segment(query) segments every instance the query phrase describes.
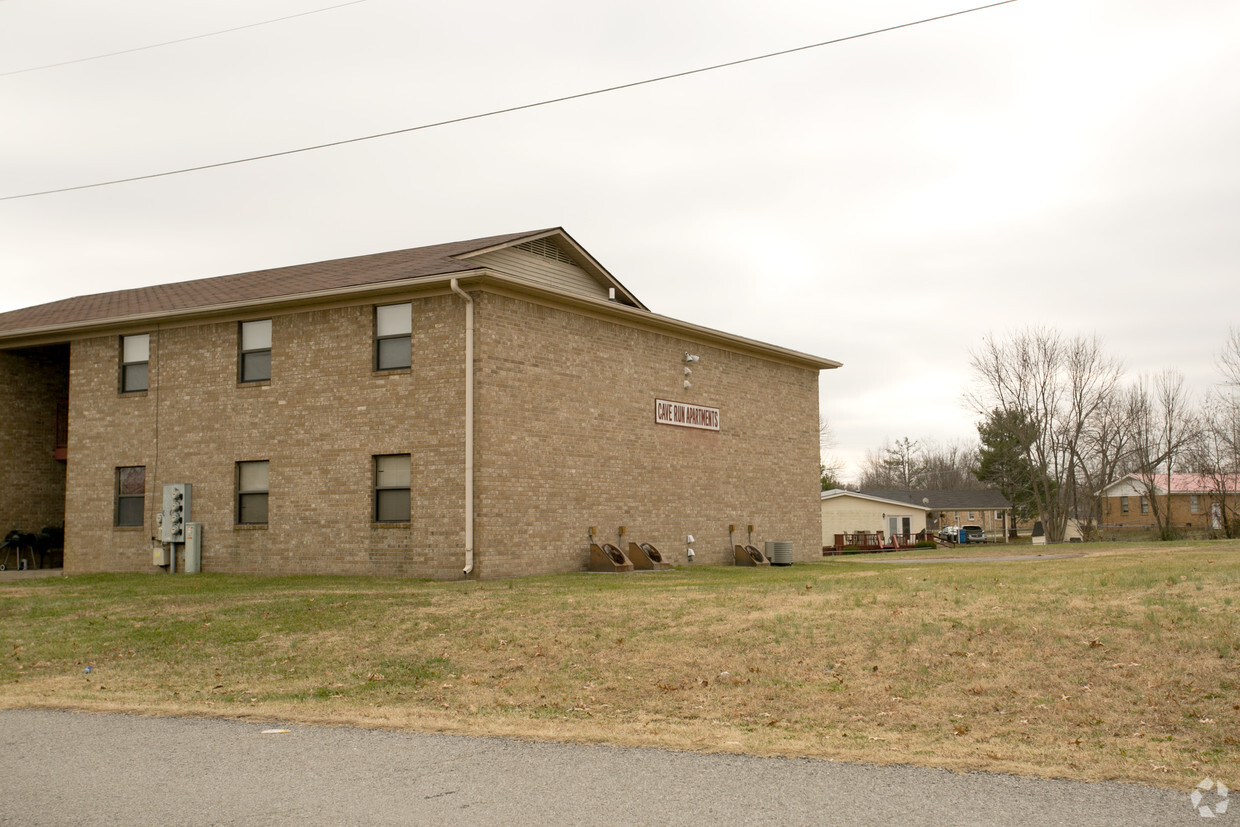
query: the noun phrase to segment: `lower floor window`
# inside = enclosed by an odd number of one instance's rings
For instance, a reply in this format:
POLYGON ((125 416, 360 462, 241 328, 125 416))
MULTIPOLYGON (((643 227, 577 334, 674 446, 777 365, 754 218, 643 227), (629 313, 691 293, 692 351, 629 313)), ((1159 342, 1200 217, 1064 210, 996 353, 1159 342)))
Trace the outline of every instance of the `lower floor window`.
POLYGON ((269 461, 237 462, 237 523, 242 524, 268 524, 269 461))
POLYGON ((410 492, 411 470, 411 456, 406 454, 374 456, 375 521, 380 522, 408 522, 411 517, 411 499, 410 492))
POLYGON ((144 526, 145 468, 141 465, 131 467, 117 467, 116 472, 115 526, 144 526))

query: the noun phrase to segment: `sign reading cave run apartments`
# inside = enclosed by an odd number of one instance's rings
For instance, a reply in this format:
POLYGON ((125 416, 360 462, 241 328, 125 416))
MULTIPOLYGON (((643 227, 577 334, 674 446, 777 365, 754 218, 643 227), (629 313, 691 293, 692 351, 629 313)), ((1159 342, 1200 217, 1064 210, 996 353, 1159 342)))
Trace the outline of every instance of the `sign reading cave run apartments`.
POLYGON ((691 428, 720 431, 720 413, 718 409, 674 401, 655 399, 655 411, 656 423, 691 428))

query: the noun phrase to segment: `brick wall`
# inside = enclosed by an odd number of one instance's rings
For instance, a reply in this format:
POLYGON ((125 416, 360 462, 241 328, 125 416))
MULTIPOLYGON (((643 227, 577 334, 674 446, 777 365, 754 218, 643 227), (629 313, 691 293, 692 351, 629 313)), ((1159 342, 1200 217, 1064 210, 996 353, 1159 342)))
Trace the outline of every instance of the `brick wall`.
POLYGON ((150 390, 140 394, 117 394, 117 337, 103 337, 74 342, 66 567, 69 571, 122 570, 149 571, 163 483, 192 483, 192 520, 203 524, 203 570, 251 573, 359 573, 457 576, 463 556, 463 365, 463 311, 459 299, 438 297, 414 300, 413 369, 379 373, 372 370, 373 311, 371 305, 274 316, 271 381, 240 385, 237 376, 237 322, 167 328, 151 332, 150 390), (373 455, 411 453, 413 516, 409 524, 373 524, 373 455), (236 526, 235 462, 252 460, 270 461, 269 523, 266 527, 236 526), (142 529, 114 528, 114 468, 142 464, 147 468, 146 524, 142 529))
MULTIPOLYGON (((237 321, 130 331, 151 333, 150 391, 118 394, 116 335, 79 340, 73 344, 66 568, 70 571, 149 570, 163 483, 192 483, 192 519, 203 524, 203 570, 248 573, 368 573, 459 579, 464 561, 464 303, 452 294, 414 299, 413 369, 381 373, 372 371, 373 306, 311 310, 274 316, 270 382, 239 385, 237 321), (412 454, 412 517, 409 524, 373 524, 372 456, 395 453, 412 454), (236 526, 236 461, 270 462, 269 525, 236 526), (146 466, 146 525, 138 529, 114 527, 116 467, 146 466)), ((619 525, 628 527, 627 540, 652 543, 677 562, 684 562, 684 535, 695 534, 698 562, 731 563, 727 527, 755 524, 754 541, 790 540, 799 560, 819 559, 817 373, 519 299, 478 291, 476 300, 476 572, 486 578, 584 569, 588 560, 587 527, 599 526, 601 540, 615 542, 619 525), (707 432, 654 424, 655 397, 720 408, 721 431, 707 432), (684 389, 684 351, 702 356, 684 389)))
POLYGON ((484 578, 587 568, 589 526, 598 527, 602 541, 618 542, 618 526, 626 526, 626 541, 651 542, 675 562, 685 562, 685 535, 693 534, 698 563, 732 563, 727 525, 737 525, 737 541, 746 542, 745 525, 755 524, 754 541, 791 540, 797 560, 821 559, 818 468, 817 371, 786 366, 687 340, 491 294, 478 296, 476 360, 479 379, 477 465, 479 571, 484 578), (720 408, 720 432, 703 431, 655 424, 654 401, 660 398, 720 408), (699 356, 687 390, 683 387, 686 350, 699 356))
POLYGON ((0 385, 6 397, 0 407, 0 537, 15 528, 28 532, 37 532, 45 526, 64 526, 65 509, 65 462, 54 459, 57 403, 68 398, 68 352, 64 345, 12 351, 0 351, 0 385))
MULTIPOLYGON (((1145 514, 1141 514, 1141 495, 1128 495, 1128 513, 1123 513, 1120 496, 1103 498, 1101 524, 1111 527, 1124 528, 1156 527, 1155 504, 1151 501, 1145 514)), ((1171 499, 1171 525, 1176 528, 1208 529, 1211 524, 1210 516, 1212 498, 1207 494, 1197 494, 1197 512, 1192 511, 1191 494, 1172 494, 1171 499)), ((1160 514, 1166 510, 1166 494, 1159 494, 1157 505, 1160 514)))

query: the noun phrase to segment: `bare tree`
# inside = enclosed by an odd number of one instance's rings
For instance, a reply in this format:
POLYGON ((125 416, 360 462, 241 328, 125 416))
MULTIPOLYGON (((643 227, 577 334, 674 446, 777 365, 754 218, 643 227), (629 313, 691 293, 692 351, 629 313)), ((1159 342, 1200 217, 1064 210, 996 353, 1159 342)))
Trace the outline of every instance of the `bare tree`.
POLYGON ((845 463, 831 452, 838 443, 829 423, 824 417, 820 416, 819 423, 820 445, 820 478, 822 490, 842 487, 840 476, 845 463))
POLYGON ((893 444, 887 441, 880 450, 867 450, 865 459, 862 464, 862 472, 858 487, 873 489, 900 489, 906 491, 924 487, 925 470, 920 443, 904 437, 893 444))
POLYGON ((1085 525, 1097 526, 1102 520, 1100 490, 1130 470, 1132 461, 1133 420, 1134 408, 1131 394, 1113 394, 1105 397, 1087 423, 1078 450, 1078 466, 1082 483, 1082 496, 1078 498, 1077 510, 1086 516, 1085 525))
POLYGON ((923 487, 925 467, 921 455, 921 447, 919 442, 913 441, 906 436, 896 441, 895 446, 887 450, 884 463, 898 482, 900 487, 907 491, 917 488, 923 487))
POLYGON ((975 475, 975 470, 978 464, 978 451, 976 445, 958 441, 943 444, 932 442, 927 443, 922 451, 923 478, 924 488, 947 491, 971 490, 983 487, 975 475))
POLYGON ((1171 521, 1172 475, 1176 462, 1197 437, 1197 418, 1184 385, 1184 376, 1177 370, 1164 370, 1152 379, 1142 377, 1133 390, 1132 426, 1134 470, 1143 483, 1161 539, 1170 541, 1175 534, 1171 521), (1165 502, 1160 504, 1158 496, 1160 471, 1164 472, 1165 502))
POLYGON ((1199 437, 1189 449, 1189 460, 1192 470, 1203 478, 1206 484, 1210 511, 1207 524, 1212 531, 1218 531, 1228 538, 1240 537, 1240 447, 1240 395, 1216 391, 1208 394, 1202 406, 1201 428, 1199 437))
POLYGON ((1034 470, 1034 500, 1050 541, 1062 541, 1068 519, 1077 501, 1080 449, 1085 428, 1105 399, 1114 392, 1121 370, 1119 363, 1103 352, 1101 342, 1095 337, 1066 339, 1060 332, 1045 328, 1029 328, 1001 342, 988 334, 977 351, 971 351, 971 366, 978 384, 967 398, 976 413, 984 417, 995 410, 1021 412, 1033 426, 1035 436, 1028 446, 1028 458, 1034 470))
POLYGON ((1217 365, 1224 378, 1224 383, 1235 388, 1240 388, 1240 328, 1232 327, 1229 331, 1222 350, 1217 358, 1217 365))

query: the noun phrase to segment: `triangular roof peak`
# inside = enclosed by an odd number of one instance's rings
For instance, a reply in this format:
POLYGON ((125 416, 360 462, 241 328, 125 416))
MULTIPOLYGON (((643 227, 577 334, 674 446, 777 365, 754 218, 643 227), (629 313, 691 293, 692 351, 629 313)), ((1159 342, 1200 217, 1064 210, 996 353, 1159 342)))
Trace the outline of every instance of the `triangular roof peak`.
MULTIPOLYGON (((514 250, 545 260, 547 267, 554 268, 558 265, 574 268, 597 283, 605 295, 622 304, 648 310, 645 305, 583 247, 562 228, 557 227, 526 235, 521 238, 500 240, 493 244, 456 255, 455 258, 480 263, 501 262, 498 252, 514 250)), ((551 286, 556 286, 553 280, 547 280, 551 286)))
POLYGON ((639 300, 561 228, 545 229, 316 262, 74 297, 0 314, 0 341, 38 331, 79 329, 139 318, 173 317, 198 312, 206 308, 280 302, 311 295, 323 296, 427 278, 478 273, 487 269, 557 288, 554 271, 548 279, 543 271, 553 271, 554 267, 520 269, 521 261, 503 260, 499 253, 533 244, 520 253, 533 262, 538 258, 566 258, 576 280, 563 282, 571 292, 575 286, 603 299, 614 288, 617 303, 648 310, 639 300))

